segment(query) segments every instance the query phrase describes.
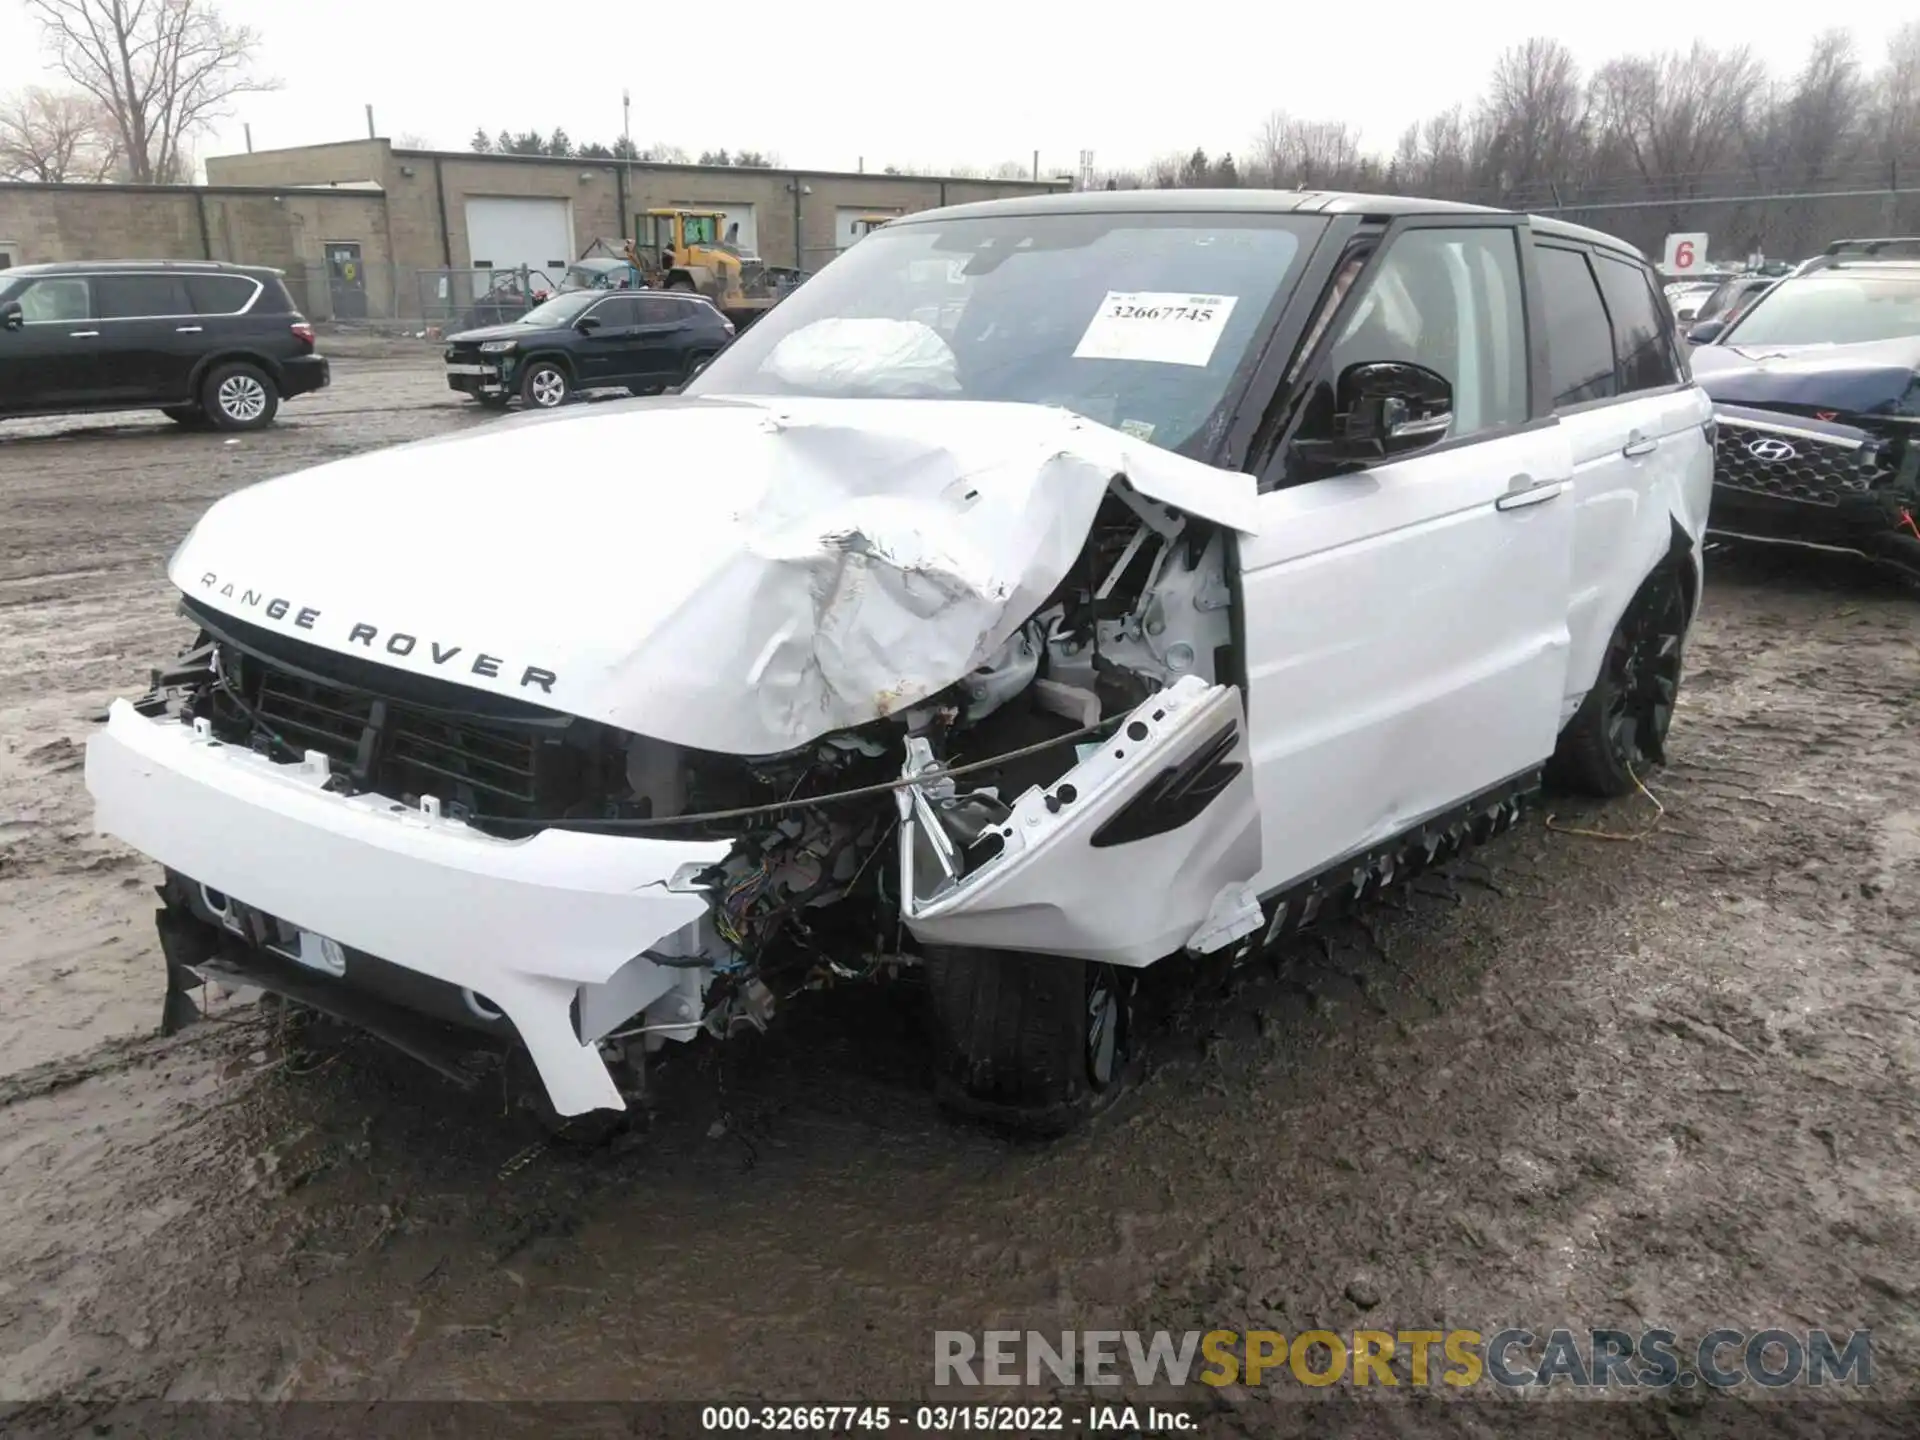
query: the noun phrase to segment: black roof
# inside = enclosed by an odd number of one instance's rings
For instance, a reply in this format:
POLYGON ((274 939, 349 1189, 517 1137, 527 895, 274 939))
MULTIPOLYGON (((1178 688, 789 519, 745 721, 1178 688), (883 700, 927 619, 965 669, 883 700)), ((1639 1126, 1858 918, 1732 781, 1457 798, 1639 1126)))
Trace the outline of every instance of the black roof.
POLYGON ((79 275, 166 271, 197 273, 237 274, 256 279, 284 276, 284 271, 272 267, 243 265, 226 262, 198 260, 155 260, 74 261, 41 263, 16 266, 0 272, 0 278, 8 279, 49 275, 79 275))
MULTIPOLYGON (((1352 214, 1385 217, 1434 214, 1491 215, 1519 213, 1488 206, 1405 195, 1384 195, 1346 192, 1245 189, 1156 189, 1075 192, 1031 195, 970 203, 917 212, 894 219, 888 227, 1000 214, 1115 213, 1221 213, 1352 214)), ((1594 244, 1638 255, 1636 248, 1615 236, 1551 217, 1529 216, 1534 232, 1594 244)))

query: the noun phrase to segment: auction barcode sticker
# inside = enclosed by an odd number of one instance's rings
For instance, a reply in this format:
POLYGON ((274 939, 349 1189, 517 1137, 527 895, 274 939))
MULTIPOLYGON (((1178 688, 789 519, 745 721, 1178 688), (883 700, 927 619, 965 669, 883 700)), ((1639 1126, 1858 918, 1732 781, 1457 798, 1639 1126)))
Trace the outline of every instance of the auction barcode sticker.
POLYGON ((1207 366, 1239 297, 1158 292, 1109 292, 1075 349, 1073 358, 1128 360, 1194 366, 1207 366))

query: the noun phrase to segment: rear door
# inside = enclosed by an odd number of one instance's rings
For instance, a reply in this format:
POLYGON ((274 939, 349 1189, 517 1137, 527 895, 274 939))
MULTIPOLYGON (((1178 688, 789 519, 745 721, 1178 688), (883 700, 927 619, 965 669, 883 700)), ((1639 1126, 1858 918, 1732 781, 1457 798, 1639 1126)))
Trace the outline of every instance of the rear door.
POLYGON ((197 327, 183 276, 157 273, 98 275, 93 280, 95 311, 101 332, 100 355, 104 399, 135 404, 181 403, 188 399, 192 362, 182 347, 197 327))
POLYGON ((1562 431, 1538 415, 1532 396, 1520 229, 1511 219, 1479 224, 1449 215, 1407 223, 1390 234, 1318 333, 1334 337, 1302 360, 1309 396, 1263 482, 1257 535, 1241 539, 1240 558, 1249 718, 1263 841, 1259 891, 1271 891, 1400 832, 1541 763, 1554 749, 1567 654, 1566 613, 1572 566, 1571 458, 1562 431), (1327 438, 1334 430, 1333 383, 1351 364, 1406 361, 1440 372, 1454 388, 1454 422, 1441 444, 1324 479, 1300 463, 1294 441, 1327 438))
POLYGON ((1535 246, 1548 325, 1548 349, 1556 412, 1573 451, 1576 509, 1568 687, 1561 706, 1563 722, 1571 717, 1597 673, 1606 642, 1631 597, 1671 540, 1671 522, 1665 506, 1709 467, 1699 396, 1684 380, 1676 341, 1643 265, 1603 248, 1542 239, 1535 246))
POLYGON ((703 300, 663 296, 639 296, 641 320, 635 353, 649 383, 677 384, 686 377, 692 351, 705 337, 704 316, 714 313, 703 300))

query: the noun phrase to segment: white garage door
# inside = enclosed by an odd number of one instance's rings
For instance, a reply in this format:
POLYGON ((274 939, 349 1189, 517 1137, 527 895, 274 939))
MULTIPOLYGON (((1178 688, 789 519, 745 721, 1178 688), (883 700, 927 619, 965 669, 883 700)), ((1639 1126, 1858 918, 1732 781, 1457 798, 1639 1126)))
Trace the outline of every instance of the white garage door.
POLYGON ((838 249, 845 250, 861 237, 856 230, 856 222, 864 217, 873 215, 896 216, 903 213, 898 207, 837 207, 836 212, 836 244, 838 249))
MULTIPOLYGON (((535 288, 557 289, 574 254, 572 204, 562 199, 475 197, 465 201, 470 263, 475 269, 507 273, 523 266, 541 274, 531 277, 535 288)), ((481 276, 480 285, 491 283, 481 276)))

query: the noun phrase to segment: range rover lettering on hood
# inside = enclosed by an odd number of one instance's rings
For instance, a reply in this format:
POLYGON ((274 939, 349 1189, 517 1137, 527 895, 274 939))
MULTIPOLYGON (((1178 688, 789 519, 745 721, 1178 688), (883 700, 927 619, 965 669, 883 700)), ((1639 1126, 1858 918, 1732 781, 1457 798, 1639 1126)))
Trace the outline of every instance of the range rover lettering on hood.
MULTIPOLYGON (((511 680, 514 668, 507 660, 478 649, 360 620, 329 623, 323 611, 207 571, 199 577, 199 585, 208 595, 228 603, 220 607, 229 613, 251 612, 286 627, 310 632, 315 642, 350 653, 355 646, 400 659, 412 657, 427 659, 432 667, 486 680, 511 680), (344 641, 334 632, 344 628, 344 641)), ((519 665, 517 687, 550 694, 559 677, 555 671, 541 666, 519 665)))

